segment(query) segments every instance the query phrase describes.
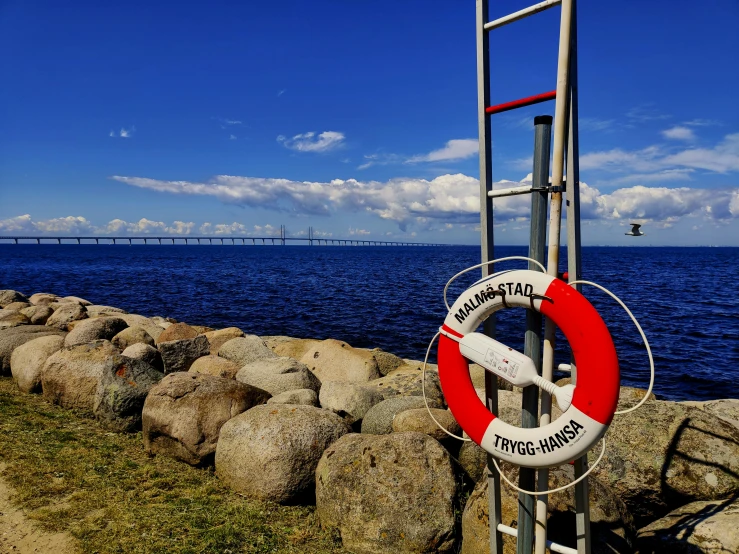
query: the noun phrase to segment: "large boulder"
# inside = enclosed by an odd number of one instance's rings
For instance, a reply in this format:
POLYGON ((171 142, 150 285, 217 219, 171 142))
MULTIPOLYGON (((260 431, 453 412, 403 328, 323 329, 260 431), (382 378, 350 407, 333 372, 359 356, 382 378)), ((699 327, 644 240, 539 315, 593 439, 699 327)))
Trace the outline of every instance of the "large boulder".
POLYGON ((54 335, 65 336, 66 332, 43 325, 25 325, 2 330, 0 332, 0 376, 11 375, 11 356, 14 349, 27 342, 36 338, 49 335, 54 335))
MULTIPOLYGON (((74 327, 65 338, 65 346, 73 346, 103 339, 110 340, 114 337, 121 331, 128 327, 125 321, 116 317, 99 317, 101 318, 87 319, 75 325, 74 327)), ((118 345, 115 346, 120 349, 118 345)))
POLYGON ((115 316, 121 318, 128 324, 129 328, 138 327, 142 328, 156 341, 164 329, 156 323, 153 319, 137 314, 120 314, 120 313, 115 316))
POLYGON ((406 362, 401 358, 394 354, 386 352, 379 348, 375 348, 369 351, 375 358, 377 362, 380 375, 384 376, 406 364, 406 362))
MULTIPOLYGON (((631 515, 625 505, 614 491, 597 479, 589 477, 589 494, 592 550, 592 554, 625 554, 633 552, 635 529, 631 515)), ((461 554, 476 554, 489 551, 490 532, 489 523, 488 479, 481 479, 466 504, 462 517, 462 534, 463 538, 461 554)), ((576 528, 575 487, 548 495, 547 518, 547 539, 575 549, 577 537, 576 528)), ((501 487, 501 523, 515 527, 518 519, 518 493, 502 482, 501 487)), ((566 485, 574 480, 574 467, 568 465, 550 469, 549 489, 566 485)), ((516 554, 515 538, 504 534, 503 545, 503 554, 516 554)), ((518 483, 518 468, 504 462, 502 469, 510 481, 518 483)))
MULTIPOLYGON (((390 372, 386 376, 370 381, 368 384, 377 388, 384 394, 385 398, 390 398, 396 396, 423 396, 423 376, 421 371, 417 369, 410 369, 403 368, 390 372)), ((427 399, 434 400, 443 404, 444 402, 437 371, 427 370, 425 377, 425 392, 427 399)))
POLYGON ((438 442, 427 435, 419 433, 395 433, 388 435, 349 434, 341 438, 324 452, 316 470, 316 512, 323 528, 337 529, 341 536, 344 548, 357 554, 452 552, 455 542, 455 511, 458 491, 451 458, 447 452, 438 442))
POLYGON ((27 308, 33 306, 28 302, 17 301, 19 302, 13 302, 3 307, 4 310, 15 311, 20 311, 27 308))
POLYGON ((0 330, 11 328, 23 325, 27 325, 31 324, 31 320, 19 311, 4 309, 0 309, 0 330))
POLYGON ((136 343, 123 350, 122 355, 134 359, 143 360, 160 372, 163 372, 164 367, 161 355, 157 349, 149 345, 142 343, 136 343))
POLYGON ((61 301, 73 302, 81 305, 86 306, 92 305, 92 302, 76 296, 65 296, 58 300, 61 301))
POLYGON ((216 452, 215 462, 217 475, 224 484, 234 490, 256 498, 282 503, 296 502, 311 497, 314 489, 316 467, 325 449, 350 430, 348 425, 337 415, 329 411, 309 406, 272 404, 253 408, 233 418, 223 425, 216 452))
POLYGON ((277 395, 287 391, 306 388, 318 391, 321 385, 317 377, 303 364, 294 359, 286 357, 269 357, 248 363, 239 369, 235 378, 240 381, 266 390, 273 395, 277 395))
POLYGON ((263 339, 267 345, 277 356, 286 357, 291 357, 299 361, 305 354, 309 350, 314 346, 322 341, 315 339, 299 339, 291 337, 281 336, 264 336, 263 339))
POLYGON ((119 332, 110 339, 113 344, 120 349, 124 350, 133 344, 142 343, 152 346, 156 343, 151 335, 144 327, 138 326, 134 326, 132 327, 127 327, 119 332))
MULTIPOLYGON (((361 426, 361 432, 365 434, 388 434, 393 432, 393 421, 396 416, 406 410, 417 408, 425 408, 424 399, 420 396, 395 396, 382 401, 371 407, 364 415, 361 426)), ((442 406, 438 400, 428 399, 428 405, 432 408, 438 408, 442 406)))
POLYGON ((189 370, 190 372, 223 377, 230 379, 234 379, 239 370, 239 367, 236 363, 213 354, 196 359, 191 366, 189 370))
POLYGON ((440 425, 449 432, 457 436, 461 436, 462 430, 460 426, 454 418, 450 411, 437 408, 426 409, 425 407, 406 410, 398 414, 394 419, 392 424, 393 432, 418 432, 426 434, 441 442, 445 441, 449 439, 457 441, 438 426, 440 425), (436 420, 432 419, 432 415, 436 420))
POLYGON ((371 407, 383 401, 384 397, 380 391, 373 387, 354 382, 340 381, 330 381, 322 385, 319 395, 319 400, 322 407, 330 410, 345 418, 349 424, 353 424, 361 420, 371 407))
POLYGON ((733 497, 723 500, 693 502, 671 512, 664 517, 639 530, 637 541, 639 554, 659 554, 664 553, 681 554, 722 553, 739 553, 739 498, 733 497))
POLYGON ((255 335, 246 335, 243 337, 239 337, 228 340, 218 349, 218 355, 234 362, 241 367, 256 361, 268 358, 276 358, 277 356, 269 349, 261 338, 255 335))
POLYGON ((486 475, 487 461, 488 454, 485 450, 471 440, 467 440, 460 446, 457 457, 457 460, 464 475, 471 483, 476 483, 486 475))
POLYGON ((89 317, 98 317, 111 315, 116 316, 127 313, 125 310, 115 307, 103 305, 86 305, 87 312, 89 317))
POLYGON ((93 406, 93 413, 107 427, 118 432, 130 432, 141 428, 142 410, 147 395, 151 388, 163 378, 163 374, 144 361, 127 357, 120 354, 116 354, 106 360, 102 374, 99 379, 93 406))
MULTIPOLYGON (((594 474, 613 489, 626 503, 639 526, 652 522, 678 507, 694 501, 717 500, 739 493, 739 429, 719 418, 701 410, 678 403, 654 400, 646 402, 639 410, 614 419, 606 436, 607 445, 606 454, 594 474)), ((597 447, 590 455, 593 459, 598 451, 597 447)))
POLYGON ((165 374, 176 372, 187 372, 195 360, 201 357, 209 354, 209 345, 206 337, 201 335, 188 339, 175 340, 166 342, 159 342, 157 346, 163 361, 165 374))
POLYGON ((292 404, 313 406, 317 407, 319 405, 317 392, 311 389, 297 389, 284 392, 270 398, 267 402, 267 404, 292 404))
POLYGON ((46 361, 41 372, 41 379, 44 398, 65 408, 74 408, 92 412, 95 404, 95 398, 99 382, 111 358, 121 352, 105 339, 80 345, 65 348, 51 355, 46 361))
POLYGON ((27 298, 29 302, 34 305, 48 305, 58 300, 59 297, 57 295, 50 293, 36 293, 27 298))
POLYGON ((210 354, 217 355, 221 346, 230 340, 234 338, 244 337, 245 335, 243 331, 235 326, 203 333, 208 340, 210 345, 210 354))
POLYGON ((170 326, 162 332, 156 340, 156 343, 187 339, 195 338, 199 334, 196 329, 185 323, 177 323, 170 326))
POLYGON ((13 378, 20 391, 27 393, 41 392, 41 370, 48 357, 63 348, 64 338, 58 335, 47 335, 29 341, 18 347, 12 352, 10 365, 13 378))
POLYGON ((26 296, 19 292, 14 290, 4 289, 0 291, 0 308, 3 308, 7 305, 16 302, 29 302, 29 300, 26 296))
POLYGON ((50 307, 46 306, 32 306, 20 310, 22 314, 26 315, 30 320, 32 325, 45 325, 48 319, 54 312, 50 307))
POLYGON ((54 327, 59 329, 66 330, 70 322, 81 320, 87 318, 88 314, 85 307, 74 303, 65 303, 55 310, 53 314, 47 320, 46 325, 50 327, 54 327))
POLYGON ((270 395, 264 391, 229 379, 208 375, 178 372, 168 375, 150 390, 143 407, 143 437, 145 450, 150 453, 171 457, 193 465, 211 464, 224 423, 252 407, 266 402, 270 395))
POLYGON ((681 404, 695 407, 718 417, 739 428, 739 399, 720 399, 708 401, 689 401, 681 402, 681 404))
POLYGON ((332 339, 327 339, 312 346, 300 359, 323 383, 330 381, 342 381, 367 382, 380 377, 379 367, 377 361, 372 353, 366 350, 352 348, 347 343, 332 339))

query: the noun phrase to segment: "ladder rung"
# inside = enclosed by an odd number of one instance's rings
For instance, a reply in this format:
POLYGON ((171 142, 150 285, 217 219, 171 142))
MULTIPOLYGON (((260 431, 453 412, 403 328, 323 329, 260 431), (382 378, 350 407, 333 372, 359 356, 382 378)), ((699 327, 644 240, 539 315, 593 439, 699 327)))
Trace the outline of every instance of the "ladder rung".
POLYGON ((511 110, 555 99, 556 97, 556 90, 508 102, 485 108, 485 112, 490 115, 500 113, 511 110))
POLYGON ((510 196, 533 193, 534 187, 532 186, 520 186, 514 187, 489 191, 488 196, 492 198, 510 196))
POLYGON ((532 15, 548 9, 561 3, 561 0, 547 0, 513 13, 485 24, 483 28, 487 31, 489 31, 532 15))
MULTIPOLYGON (((546 539, 546 547, 550 549, 550 551, 555 552, 562 554, 578 554, 578 550, 558 544, 546 539)), ((518 536, 518 530, 514 528, 499 523, 497 528, 499 532, 510 535, 517 538, 518 536)))

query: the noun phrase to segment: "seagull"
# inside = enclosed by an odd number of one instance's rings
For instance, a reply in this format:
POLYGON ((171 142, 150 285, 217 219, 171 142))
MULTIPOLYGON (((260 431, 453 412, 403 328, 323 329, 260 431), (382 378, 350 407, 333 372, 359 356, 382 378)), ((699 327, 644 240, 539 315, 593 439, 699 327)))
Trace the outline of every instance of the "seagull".
POLYGON ((631 222, 630 225, 632 225, 632 229, 628 232, 624 234, 626 235, 633 236, 643 236, 646 234, 640 231, 641 224, 631 222))

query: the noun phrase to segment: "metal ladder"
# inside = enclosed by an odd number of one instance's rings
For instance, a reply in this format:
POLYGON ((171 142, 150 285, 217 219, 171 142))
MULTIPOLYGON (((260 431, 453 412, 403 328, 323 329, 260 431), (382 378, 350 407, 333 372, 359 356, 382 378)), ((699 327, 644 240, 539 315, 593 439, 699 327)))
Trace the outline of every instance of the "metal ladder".
MULTIPOLYGON (((556 277, 558 272, 563 193, 566 194, 568 281, 581 279, 581 262, 577 86, 576 0, 548 0, 488 22, 489 0, 476 0, 477 67, 481 220, 481 262, 493 260, 493 199, 518 194, 530 193, 543 190, 535 186, 493 190, 491 143, 491 115, 555 99, 554 131, 551 186, 544 183, 550 202, 547 273, 556 277), (489 31, 561 4, 559 47, 556 90, 496 105, 490 105, 489 31), (568 175, 565 184, 565 167, 568 175)), ((517 536, 517 554, 531 554, 534 545, 536 554, 544 554, 546 548, 564 554, 590 554, 591 546, 588 488, 587 478, 575 485, 577 550, 546 540, 546 525, 547 497, 519 494, 518 528, 514 529, 501 523, 500 477, 489 459, 488 470, 490 537, 490 554, 502 554, 502 533, 517 536)), ((554 357, 554 323, 548 320, 545 325, 542 367, 542 377, 552 381, 554 357)), ((493 413, 498 413, 498 389, 495 377, 488 373, 486 377, 486 404, 493 413)), ((524 426, 536 426, 536 417, 526 419, 526 414, 536 414, 538 401, 524 392, 522 414, 524 426)), ((542 390, 540 424, 549 424, 551 417, 551 396, 542 390)), ((534 469, 521 468, 519 479, 521 488, 531 490, 526 484, 533 483, 534 469)), ((537 491, 547 490, 549 470, 538 469, 537 491)), ((587 455, 574 461, 575 477, 581 476, 587 469, 587 455)), ((485 333, 494 337, 496 321, 491 317, 484 324, 485 333)), ((482 268, 483 278, 494 272, 493 268, 489 265, 482 268)), ((572 382, 576 383, 576 368, 572 364, 572 382)))

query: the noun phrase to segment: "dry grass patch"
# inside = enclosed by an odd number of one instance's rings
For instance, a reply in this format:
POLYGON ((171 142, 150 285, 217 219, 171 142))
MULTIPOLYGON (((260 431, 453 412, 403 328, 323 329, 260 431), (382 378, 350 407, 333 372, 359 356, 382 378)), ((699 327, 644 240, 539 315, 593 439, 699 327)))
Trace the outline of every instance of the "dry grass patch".
POLYGON ((47 531, 69 531, 79 542, 81 551, 88 553, 272 553, 345 553, 336 537, 320 529, 312 507, 287 507, 246 499, 224 488, 211 470, 197 469, 163 457, 149 457, 143 450, 140 434, 119 434, 106 432, 91 417, 49 405, 38 396, 19 393, 9 378, 0 378, 0 462, 6 466, 2 476, 16 491, 15 501, 47 531))

